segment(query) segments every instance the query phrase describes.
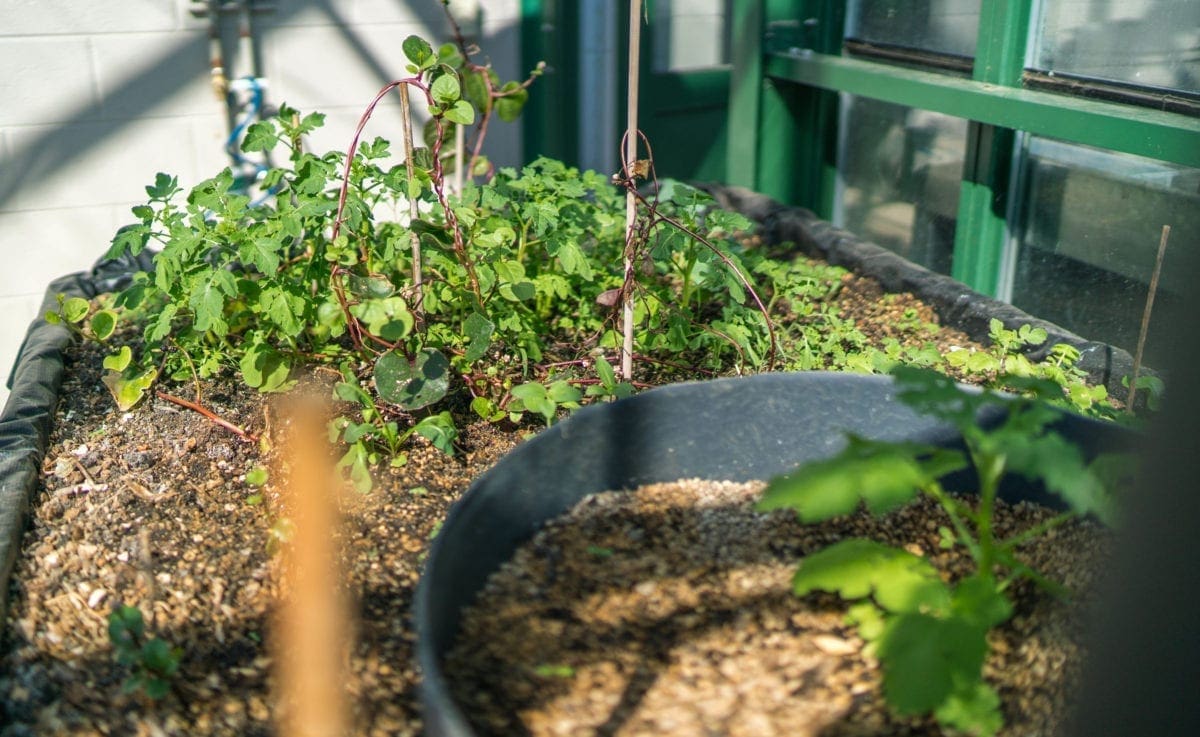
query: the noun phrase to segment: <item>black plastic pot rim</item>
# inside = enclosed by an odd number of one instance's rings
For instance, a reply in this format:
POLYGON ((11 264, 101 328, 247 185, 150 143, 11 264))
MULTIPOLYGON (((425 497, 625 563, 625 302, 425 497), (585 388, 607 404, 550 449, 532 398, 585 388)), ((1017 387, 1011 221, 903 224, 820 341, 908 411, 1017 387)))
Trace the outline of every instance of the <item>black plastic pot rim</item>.
MULTIPOLYGON (((894 399, 891 377, 838 373, 785 373, 664 386, 612 404, 588 407, 522 445, 477 479, 451 510, 434 541, 416 595, 417 655, 423 678, 421 687, 426 733, 439 737, 470 737, 475 733, 452 695, 441 661, 455 639, 461 614, 490 575, 537 529, 591 492, 632 489, 645 484, 689 478, 742 481, 771 478, 809 460, 830 456, 844 445, 846 432, 881 440, 909 440, 946 446, 959 445, 959 436, 951 426, 920 415, 894 399)), ((1135 436, 1126 428, 1064 413, 1055 430, 1080 444, 1088 458, 1103 450, 1131 445, 1135 436)), ((1014 477, 1000 491, 1006 498, 1058 504, 1040 485, 1014 477)), ((1003 412, 994 407, 980 418, 985 426, 1003 420, 1003 412)), ((965 489, 972 482, 968 473, 947 481, 947 487, 965 489)))

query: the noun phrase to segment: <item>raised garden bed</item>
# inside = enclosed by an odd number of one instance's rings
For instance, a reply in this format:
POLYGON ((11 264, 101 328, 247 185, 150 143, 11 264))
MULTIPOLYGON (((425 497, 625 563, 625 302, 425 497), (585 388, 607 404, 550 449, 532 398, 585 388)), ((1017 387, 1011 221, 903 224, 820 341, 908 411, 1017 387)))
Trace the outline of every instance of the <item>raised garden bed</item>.
MULTIPOLYGON (((4 418, 6 462, 18 470, 5 479, 9 560, 17 559, 24 510, 32 503, 33 527, 11 591, 16 594, 0 685, 6 719, 35 728, 82 732, 94 728, 120 730, 151 723, 169 734, 268 733, 271 713, 269 655, 265 647, 276 575, 270 550, 277 535, 273 490, 247 485, 245 475, 266 461, 252 444, 244 443, 202 417, 161 401, 148 402, 129 412, 118 412, 100 381, 99 351, 72 345, 62 327, 36 323, 14 376, 13 399, 4 418), (104 617, 117 600, 153 611, 155 632, 185 651, 172 693, 158 702, 119 693, 128 671, 112 661, 104 617)), ((414 630, 406 615, 431 535, 467 485, 536 427, 526 425, 506 429, 480 422, 463 430, 459 454, 451 459, 421 440, 410 452, 408 465, 377 477, 375 491, 356 500, 349 511, 351 588, 359 595, 359 643, 351 660, 357 732, 407 734, 420 730, 413 659, 414 630)), ((934 309, 906 295, 886 299, 871 279, 848 279, 837 297, 838 312, 854 318, 873 340, 931 338, 916 325, 938 321, 934 309), (907 338, 895 323, 907 310, 918 315, 907 338)), ((266 430, 270 414, 260 397, 226 382, 206 382, 202 392, 213 409, 255 434, 266 430)), ((97 291, 91 277, 78 275, 52 285, 51 294, 75 288, 88 297, 97 291)), ((964 334, 951 330, 932 338, 944 350, 972 345, 964 334)), ((591 490, 623 486, 614 480, 591 490)))

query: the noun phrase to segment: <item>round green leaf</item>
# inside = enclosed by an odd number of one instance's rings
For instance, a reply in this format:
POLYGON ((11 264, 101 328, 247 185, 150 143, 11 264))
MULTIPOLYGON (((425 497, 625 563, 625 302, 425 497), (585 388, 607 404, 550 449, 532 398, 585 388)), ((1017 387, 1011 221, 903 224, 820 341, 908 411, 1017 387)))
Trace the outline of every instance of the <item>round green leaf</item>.
POLYGON ((378 394, 383 400, 411 410, 427 406, 443 398, 449 390, 450 366, 444 355, 435 349, 427 348, 421 351, 411 360, 402 354, 395 351, 383 354, 375 363, 375 381, 378 394))
POLYGON ((471 125, 474 123, 475 113, 473 106, 468 102, 464 100, 459 100, 445 111, 445 118, 453 122, 463 125, 471 125))
POLYGON ((89 304, 87 300, 77 297, 73 297, 63 301, 61 313, 68 323, 79 323, 86 317, 89 309, 89 304))
POLYGON ((440 75, 433 83, 430 90, 431 95, 435 101, 443 105, 449 105, 460 99, 461 95, 461 90, 459 82, 456 76, 450 73, 440 75))
POLYGON ((90 323, 91 329, 97 340, 103 341, 108 339, 113 333, 115 329, 117 318, 116 313, 110 310, 100 310, 92 316, 90 323))
POLYGON ((124 371, 130 364, 132 357, 131 347, 127 346, 122 346, 117 353, 105 357, 103 361, 103 367, 108 370, 120 372, 124 371))
POLYGON ((424 68, 435 61, 434 53, 432 48, 428 42, 418 36, 410 35, 402 42, 402 49, 406 57, 420 68, 424 68))

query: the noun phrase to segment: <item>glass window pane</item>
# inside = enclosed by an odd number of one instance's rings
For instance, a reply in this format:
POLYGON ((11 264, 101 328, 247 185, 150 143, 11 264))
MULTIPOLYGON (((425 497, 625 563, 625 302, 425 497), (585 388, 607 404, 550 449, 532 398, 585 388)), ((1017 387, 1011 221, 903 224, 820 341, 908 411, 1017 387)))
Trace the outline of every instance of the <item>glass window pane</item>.
POLYGON ((1162 327, 1175 320, 1195 318, 1179 313, 1180 298, 1196 275, 1191 251, 1200 240, 1200 171, 1148 159, 1033 137, 1026 143, 1022 224, 1016 230, 1016 250, 1012 281, 1012 304, 1088 338, 1113 344, 1134 352, 1163 224, 1171 225, 1172 230, 1154 306, 1154 312, 1146 348, 1147 363, 1162 365, 1162 327))
POLYGON ((840 226, 941 274, 950 272, 967 129, 967 120, 842 94, 838 173, 838 195, 834 220, 840 226))
POLYGON ((969 57, 974 56, 980 13, 980 0, 851 0, 847 7, 846 37, 864 41, 969 57))
POLYGON ((1144 86, 1200 93, 1200 3, 1196 0, 1128 0, 1121 2, 1046 0, 1042 4, 1040 35, 1034 54, 1034 67, 1038 69, 1144 86))
POLYGON ((726 29, 731 0, 656 0, 653 7, 654 12, 650 28, 652 36, 652 67, 655 72, 681 72, 724 67, 730 63, 730 51, 726 29))

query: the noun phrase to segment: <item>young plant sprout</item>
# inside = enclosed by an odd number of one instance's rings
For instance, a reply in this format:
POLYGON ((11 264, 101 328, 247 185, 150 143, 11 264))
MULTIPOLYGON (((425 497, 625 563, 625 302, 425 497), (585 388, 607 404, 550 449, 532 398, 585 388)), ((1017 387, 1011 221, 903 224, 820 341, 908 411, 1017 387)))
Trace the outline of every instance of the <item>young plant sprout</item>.
POLYGON ((843 540, 804 558, 792 581, 797 597, 819 590, 836 593, 852 603, 847 614, 882 665, 884 697, 900 715, 932 714, 941 724, 980 735, 994 735, 1002 725, 999 695, 983 678, 982 668, 988 653, 987 631, 1010 618, 1014 608, 1006 593, 1014 582, 1025 577, 1058 594, 1067 592, 1016 558, 1017 546, 1078 516, 1090 514, 1109 525, 1115 521, 1112 470, 1128 470, 1126 456, 1101 456, 1089 463, 1078 448, 1053 430, 1052 423, 1061 416, 1045 399, 1062 397, 1062 386, 1044 379, 1006 377, 1005 385, 1025 390, 1029 395, 1012 397, 989 390, 969 391, 940 373, 902 366, 894 371, 898 399, 921 413, 950 423, 962 434, 966 452, 908 442, 880 442, 852 436, 844 450, 832 458, 807 464, 770 482, 758 507, 763 510, 794 508, 803 522, 814 523, 855 511, 861 503, 874 515, 885 515, 923 494, 937 502, 950 518, 950 526, 941 528, 942 547, 962 546, 974 562, 974 571, 954 584, 948 583, 925 557, 866 539, 843 540), (1041 524, 1007 539, 999 538, 992 523, 1001 480, 1010 472, 1040 482, 1061 498, 1067 509, 1041 524), (951 494, 942 484, 947 475, 973 466, 978 478, 977 497, 970 499, 951 494), (979 425, 980 412, 1001 406, 1006 414, 994 428, 979 425))

